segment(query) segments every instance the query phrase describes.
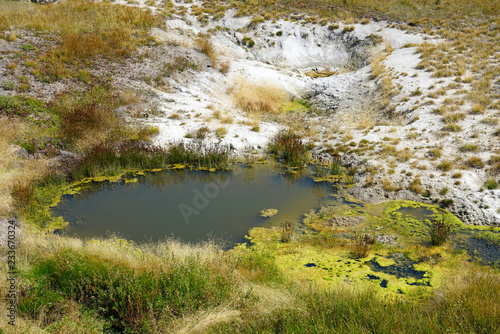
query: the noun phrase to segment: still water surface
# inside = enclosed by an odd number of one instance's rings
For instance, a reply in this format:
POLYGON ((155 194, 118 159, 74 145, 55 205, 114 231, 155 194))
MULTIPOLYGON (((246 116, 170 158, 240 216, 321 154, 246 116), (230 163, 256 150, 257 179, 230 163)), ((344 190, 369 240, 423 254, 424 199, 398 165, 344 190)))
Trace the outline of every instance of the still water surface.
POLYGON ((343 199, 334 198, 335 188, 331 183, 324 182, 318 183, 313 181, 308 170, 300 174, 281 173, 276 163, 263 164, 257 164, 251 168, 240 165, 235 166, 232 171, 220 171, 216 172, 181 170, 167 170, 138 177, 137 183, 110 183, 106 182, 94 183, 89 190, 84 190, 78 195, 65 197, 53 212, 58 216, 63 216, 70 224, 65 234, 86 237, 104 236, 110 233, 116 233, 123 237, 140 242, 174 236, 188 242, 194 242, 206 239, 208 235, 222 238, 230 242, 245 242, 244 237, 252 227, 261 227, 278 226, 287 220, 300 230, 303 214, 320 205, 337 203, 343 199), (262 218, 259 211, 269 208, 277 209, 278 213, 270 218, 262 218))

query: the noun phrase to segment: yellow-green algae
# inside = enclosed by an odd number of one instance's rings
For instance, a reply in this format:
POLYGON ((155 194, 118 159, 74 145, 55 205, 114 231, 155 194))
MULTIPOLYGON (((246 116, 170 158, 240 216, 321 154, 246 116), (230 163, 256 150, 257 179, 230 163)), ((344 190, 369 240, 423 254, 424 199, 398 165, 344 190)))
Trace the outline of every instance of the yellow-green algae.
MULTIPOLYGON (((414 298, 422 298, 432 295, 435 289, 439 289, 450 275, 457 272, 465 262, 469 260, 469 255, 464 251, 456 251, 449 242, 439 247, 430 246, 429 221, 446 217, 446 221, 455 229, 478 229, 467 226, 455 216, 447 211, 432 205, 410 201, 393 201, 371 205, 349 198, 349 204, 340 204, 331 206, 326 210, 310 211, 303 220, 321 234, 298 236, 289 243, 282 243, 280 228, 255 228, 250 231, 248 238, 253 245, 243 244, 230 251, 241 255, 253 251, 270 252, 278 268, 285 276, 297 281, 312 282, 328 286, 346 282, 350 284, 363 285, 367 284, 384 296, 391 298, 399 298, 403 295, 414 298), (397 244, 391 246, 378 243, 372 246, 368 256, 363 259, 356 259, 353 253, 354 244, 352 240, 345 237, 346 233, 351 235, 355 232, 375 234, 381 233, 397 236, 397 244), (372 260, 385 268, 396 264, 391 255, 397 253, 414 262, 412 270, 424 272, 421 280, 411 276, 398 278, 391 274, 371 269, 368 263, 372 260), (320 223, 330 217, 363 217, 363 222, 353 226, 331 227, 327 228, 320 223), (408 215, 404 217, 399 211, 402 208, 422 208, 429 211, 430 215, 423 221, 408 215), (339 233, 338 239, 331 246, 319 245, 307 241, 329 233, 339 233)), ((490 232, 499 228, 488 228, 488 236, 496 245, 500 238, 500 234, 490 232)))
POLYGON ((307 112, 309 110, 308 109, 305 105, 300 103, 296 101, 287 101, 280 107, 279 111, 283 113, 303 112, 307 112))
MULTIPOLYGON (((323 248, 302 243, 300 239, 285 243, 281 242, 281 233, 279 229, 255 228, 250 231, 249 236, 253 246, 241 245, 230 251, 242 256, 246 253, 254 250, 270 252, 277 266, 284 276, 300 282, 313 282, 317 284, 328 286, 344 283, 356 285, 367 285, 376 290, 382 295, 396 299, 401 294, 414 297, 426 297, 432 294, 433 288, 441 286, 442 271, 434 265, 426 263, 421 265, 417 270, 425 270, 426 274, 420 281, 412 277, 406 278, 398 278, 386 273, 373 271, 366 262, 376 257, 378 261, 385 258, 392 250, 386 249, 380 249, 376 252, 363 259, 356 259, 352 257, 350 247, 341 247, 323 248), (379 278, 375 280, 369 280, 369 274, 379 278), (380 286, 383 280, 387 281, 385 288, 380 286), (419 283, 424 285, 410 285, 419 283), (315 266, 305 266, 311 264, 315 266)), ((390 265, 393 263, 380 261, 385 265, 390 265)))
POLYGON ((355 216, 364 217, 369 226, 375 228, 384 229, 384 233, 392 234, 396 234, 416 242, 421 242, 421 239, 429 238, 429 227, 431 220, 444 219, 455 229, 465 228, 467 226, 463 222, 454 215, 447 211, 434 205, 405 200, 398 200, 374 204, 364 204, 351 198, 347 198, 351 204, 341 204, 324 208, 317 211, 311 211, 305 215, 304 223, 317 230, 322 230, 321 222, 328 218, 348 216, 355 216), (426 219, 422 220, 410 215, 405 216, 397 210, 411 208, 416 209, 420 208, 428 210, 432 214, 426 219))
POLYGON ((260 216, 263 217, 268 218, 266 217, 271 217, 277 214, 278 211, 279 210, 270 208, 271 209, 264 209, 260 211, 260 216))
POLYGON ((327 175, 329 176, 321 177, 314 177, 313 180, 315 182, 328 182, 335 183, 341 181, 342 181, 343 177, 342 175, 327 175))
POLYGON ((500 231, 496 231, 496 233, 493 231, 482 231, 477 233, 474 237, 476 239, 483 241, 489 246, 500 246, 500 231))

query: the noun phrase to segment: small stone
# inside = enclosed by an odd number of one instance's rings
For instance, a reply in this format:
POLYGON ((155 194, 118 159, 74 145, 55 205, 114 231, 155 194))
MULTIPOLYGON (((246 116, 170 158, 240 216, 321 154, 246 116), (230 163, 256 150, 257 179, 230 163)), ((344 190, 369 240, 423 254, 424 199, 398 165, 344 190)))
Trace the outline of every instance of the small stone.
POLYGON ((12 152, 20 158, 25 159, 29 159, 29 154, 27 150, 21 147, 16 145, 12 145, 10 148, 11 152, 12 152))

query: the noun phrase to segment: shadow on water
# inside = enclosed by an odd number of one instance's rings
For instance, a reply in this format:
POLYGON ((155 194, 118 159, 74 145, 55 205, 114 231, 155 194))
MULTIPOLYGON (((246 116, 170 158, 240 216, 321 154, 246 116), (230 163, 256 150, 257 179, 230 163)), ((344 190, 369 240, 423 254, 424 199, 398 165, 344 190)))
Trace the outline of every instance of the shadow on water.
POLYGON ((138 242, 159 240, 167 237, 174 236, 186 242, 196 242, 207 239, 208 234, 234 243, 245 242, 245 236, 251 228, 277 226, 286 221, 290 221, 298 233, 303 227, 301 221, 304 213, 321 204, 337 203, 343 197, 333 198, 337 191, 329 182, 313 182, 309 168, 296 173, 283 173, 275 162, 247 167, 239 163, 231 171, 218 171, 214 172, 183 169, 148 172, 143 175, 126 175, 118 182, 90 182, 75 195, 66 195, 53 211, 56 216, 61 216, 70 223, 63 234, 84 237, 96 237, 114 233, 138 242), (260 216, 260 211, 269 208, 277 209, 279 213, 267 219, 260 216), (126 182, 136 178, 137 182, 126 182))
MULTIPOLYGON (((408 258, 404 255, 400 253, 393 253, 387 257, 391 259, 396 263, 388 266, 381 266, 376 260, 376 258, 370 259, 372 260, 366 262, 373 272, 382 272, 388 274, 393 275, 397 278, 409 278, 411 277, 417 280, 423 279, 425 275, 425 271, 419 271, 414 269, 414 265, 418 263, 408 258)), ((429 285, 429 282, 414 282, 409 285, 429 285)), ((379 277, 371 275, 367 275, 370 280, 379 279, 379 277)), ((384 280, 380 283, 382 287, 386 287, 388 282, 384 280)))
POLYGON ((453 236, 453 244, 458 249, 467 251, 470 256, 472 261, 476 261, 483 264, 493 266, 500 266, 500 230, 470 230, 462 229, 462 230, 455 232, 453 236))
MULTIPOLYGON (((470 256, 472 261, 476 261, 483 264, 493 266, 500 266, 500 229, 496 228, 492 228, 491 230, 475 230, 470 228, 464 227, 457 229, 453 229, 449 237, 453 246, 455 249, 468 251, 467 252, 470 256)), ((416 208, 412 207, 403 207, 395 211, 401 214, 401 219, 403 220, 407 218, 415 219, 423 222, 427 225, 430 226, 432 220, 434 220, 435 214, 432 210, 424 207, 420 207, 416 208)))
POLYGON ((401 213, 401 219, 410 218, 416 219, 419 220, 431 219, 435 214, 433 211, 425 207, 402 207, 395 211, 401 213))

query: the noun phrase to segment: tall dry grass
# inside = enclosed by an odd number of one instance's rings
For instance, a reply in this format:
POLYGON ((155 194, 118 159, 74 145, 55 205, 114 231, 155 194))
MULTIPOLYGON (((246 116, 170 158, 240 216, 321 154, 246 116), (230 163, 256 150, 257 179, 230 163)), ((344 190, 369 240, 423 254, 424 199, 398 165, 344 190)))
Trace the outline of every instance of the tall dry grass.
POLYGON ((161 17, 135 7, 117 5, 106 2, 101 2, 70 0, 46 6, 34 6, 29 9, 6 13, 0 13, 0 31, 20 29, 30 30, 40 33, 42 37, 49 37, 51 41, 48 48, 41 51, 36 62, 37 69, 32 73, 40 80, 46 82, 52 82, 69 76, 76 75, 75 65, 93 58, 99 55, 113 60, 130 56, 138 46, 152 42, 153 38, 149 34, 150 28, 161 24, 161 17))
POLYGON ((98 51, 119 52, 125 47, 130 47, 136 42, 147 38, 146 31, 150 28, 161 23, 161 18, 138 8, 116 5, 104 2, 91 2, 76 0, 71 0, 47 6, 37 6, 23 11, 0 14, 0 31, 13 28, 33 30, 48 33, 58 33, 63 37, 63 43, 69 52, 89 52, 93 53, 98 51))
POLYGON ((18 124, 10 120, 4 119, 0 119, 0 133, 3 133, 0 137, 0 217, 2 217, 12 209, 12 199, 10 195, 10 191, 15 179, 14 165, 17 160, 11 146, 20 128, 18 124))
POLYGON ((411 0, 402 1, 398 0, 341 0, 307 1, 287 0, 276 1, 268 0, 261 1, 245 0, 232 1, 232 5, 247 13, 270 13, 277 16, 286 13, 307 13, 316 16, 345 20, 351 22, 356 18, 367 18, 390 19, 410 21, 426 18, 432 20, 444 19, 448 20, 452 17, 451 12, 458 18, 462 18, 474 16, 479 17, 486 15, 497 15, 500 11, 500 4, 495 0, 475 0, 455 1, 437 0, 433 1, 411 0))
POLYGON ((235 86, 232 90, 232 94, 236 104, 248 113, 267 113, 274 114, 278 113, 283 103, 289 100, 289 95, 285 90, 277 86, 265 83, 257 83, 246 81, 242 78, 236 80, 235 86))
POLYGON ((219 56, 216 49, 210 40, 210 36, 203 35, 197 38, 196 42, 197 46, 200 51, 205 54, 211 59, 213 68, 217 68, 219 66, 218 64, 219 56))
POLYGON ((5 217, 10 216, 14 211, 30 201, 33 194, 33 182, 39 180, 45 176, 49 167, 46 159, 21 160, 14 152, 18 149, 14 145, 15 140, 22 132, 23 126, 18 122, 12 120, 0 119, 0 133, 3 133, 0 137, 0 217, 5 217))

